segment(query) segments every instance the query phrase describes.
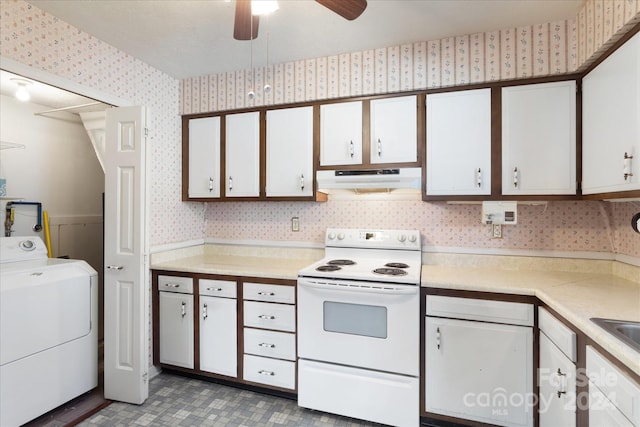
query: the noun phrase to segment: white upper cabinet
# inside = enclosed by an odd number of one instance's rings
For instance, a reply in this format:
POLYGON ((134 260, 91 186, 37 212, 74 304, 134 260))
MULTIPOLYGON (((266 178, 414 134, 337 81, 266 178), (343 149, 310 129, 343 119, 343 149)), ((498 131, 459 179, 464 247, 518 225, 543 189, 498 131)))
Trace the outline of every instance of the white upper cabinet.
POLYGON ((189 133, 189 161, 188 194, 189 198, 220 198, 220 117, 208 117, 206 118, 192 119, 188 121, 189 133))
POLYGON ((502 193, 506 195, 570 195, 576 193, 576 81, 559 82, 507 87, 502 89, 502 193))
POLYGON ((582 190, 583 194, 589 194, 636 190, 640 189, 640 32, 614 52, 584 77, 582 84, 583 129, 582 142, 583 157, 582 190))
POLYGON ((370 160, 371 164, 417 162, 417 96, 407 96, 371 100, 370 105, 370 160))
POLYGON ((260 171, 260 112, 248 112, 248 113, 230 114, 226 116, 226 127, 225 150, 226 157, 225 192, 225 197, 259 197, 260 171))
POLYGON ((326 104, 320 106, 320 166, 337 165, 354 165, 362 163, 362 101, 326 104))
POLYGON ((313 106, 266 111, 266 197, 291 197, 312 196, 314 183, 313 174, 313 106))
POLYGON ((426 95, 427 124, 426 151, 426 195, 491 195, 491 89, 479 89, 426 95))

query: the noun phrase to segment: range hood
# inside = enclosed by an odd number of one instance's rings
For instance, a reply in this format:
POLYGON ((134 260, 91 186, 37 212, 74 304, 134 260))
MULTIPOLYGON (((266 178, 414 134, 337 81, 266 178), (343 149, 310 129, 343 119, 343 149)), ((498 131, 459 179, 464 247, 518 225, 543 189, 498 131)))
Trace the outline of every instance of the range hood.
POLYGON ((386 168, 382 169, 331 170, 321 170, 317 171, 316 179, 319 192, 331 194, 336 190, 341 191, 348 191, 360 193, 383 192, 387 192, 400 189, 407 190, 407 189, 420 191, 422 186, 422 181, 421 168, 386 168))

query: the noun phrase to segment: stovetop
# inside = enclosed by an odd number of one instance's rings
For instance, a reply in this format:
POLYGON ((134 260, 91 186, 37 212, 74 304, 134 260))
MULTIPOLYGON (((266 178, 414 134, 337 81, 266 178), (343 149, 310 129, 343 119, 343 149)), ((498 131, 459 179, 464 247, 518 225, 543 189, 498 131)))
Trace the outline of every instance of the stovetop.
POLYGON ((374 282, 389 282, 418 285, 420 281, 421 267, 421 258, 420 235, 418 231, 412 230, 379 230, 327 229, 325 244, 325 258, 301 270, 298 276, 332 279, 341 279, 374 282))

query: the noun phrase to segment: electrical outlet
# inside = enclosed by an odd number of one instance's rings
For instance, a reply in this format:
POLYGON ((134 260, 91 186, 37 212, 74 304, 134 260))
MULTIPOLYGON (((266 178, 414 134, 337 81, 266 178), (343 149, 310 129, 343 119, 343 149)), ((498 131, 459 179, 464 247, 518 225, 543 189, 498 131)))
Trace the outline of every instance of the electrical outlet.
POLYGON ((492 227, 492 238, 502 238, 502 225, 500 224, 493 224, 492 227))
POLYGON ((299 232, 300 228, 299 218, 297 217, 292 217, 291 222, 291 228, 293 232, 299 232))

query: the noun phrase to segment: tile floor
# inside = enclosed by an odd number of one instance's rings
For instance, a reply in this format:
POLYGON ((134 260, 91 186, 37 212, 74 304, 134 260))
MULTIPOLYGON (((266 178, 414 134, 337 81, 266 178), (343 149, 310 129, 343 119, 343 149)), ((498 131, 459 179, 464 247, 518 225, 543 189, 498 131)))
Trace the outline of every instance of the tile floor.
POLYGON ((380 425, 309 410, 298 407, 295 401, 291 400, 166 373, 162 373, 151 380, 150 384, 149 397, 143 405, 131 405, 118 402, 113 403, 78 425, 84 427, 106 426, 110 427, 127 426, 241 426, 246 427, 265 426, 310 426, 371 427, 380 425))

